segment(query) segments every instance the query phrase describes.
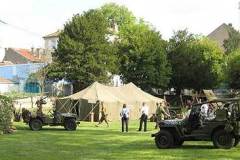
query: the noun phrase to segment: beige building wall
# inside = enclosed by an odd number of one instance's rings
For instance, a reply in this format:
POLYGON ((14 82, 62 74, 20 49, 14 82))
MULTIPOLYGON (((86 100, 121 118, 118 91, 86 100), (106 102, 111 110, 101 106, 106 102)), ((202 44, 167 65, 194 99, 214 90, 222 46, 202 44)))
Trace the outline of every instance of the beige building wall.
POLYGON ((51 37, 47 38, 44 38, 44 42, 45 40, 44 45, 45 49, 52 49, 57 48, 58 38, 59 37, 51 37))

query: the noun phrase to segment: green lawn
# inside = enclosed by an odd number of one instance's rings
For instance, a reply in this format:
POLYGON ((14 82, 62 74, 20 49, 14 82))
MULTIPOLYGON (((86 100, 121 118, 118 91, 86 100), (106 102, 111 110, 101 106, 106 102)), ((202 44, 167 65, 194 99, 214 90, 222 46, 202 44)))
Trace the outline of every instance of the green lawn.
POLYGON ((154 127, 154 123, 149 123, 149 131, 147 133, 137 132, 138 122, 131 122, 129 133, 120 133, 120 122, 111 123, 111 126, 108 128, 104 125, 100 127, 95 127, 93 123, 82 122, 76 131, 69 132, 64 130, 62 127, 44 127, 43 130, 36 132, 29 130, 28 126, 22 123, 17 123, 15 124, 18 130, 13 134, 9 135, 0 135, 0 160, 56 160, 95 159, 116 159, 120 160, 129 159, 156 159, 160 160, 165 159, 182 159, 186 160, 191 159, 240 159, 240 146, 230 150, 214 149, 211 142, 185 142, 182 148, 160 150, 156 148, 153 138, 151 138, 151 133, 155 133, 154 127))

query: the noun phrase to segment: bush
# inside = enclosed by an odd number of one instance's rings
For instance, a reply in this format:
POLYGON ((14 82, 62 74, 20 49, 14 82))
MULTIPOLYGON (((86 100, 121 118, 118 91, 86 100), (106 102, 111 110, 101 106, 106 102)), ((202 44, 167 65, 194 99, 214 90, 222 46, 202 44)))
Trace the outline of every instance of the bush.
POLYGON ((229 54, 227 64, 226 72, 227 78, 226 76, 226 81, 230 88, 235 89, 240 89, 240 75, 239 77, 240 69, 240 49, 237 50, 229 54))
POLYGON ((40 95, 40 93, 32 93, 20 92, 12 91, 10 92, 4 94, 4 95, 12 99, 12 100, 25 98, 29 97, 33 96, 31 97, 38 96, 40 95))
POLYGON ((0 133, 10 133, 12 132, 11 127, 11 120, 13 116, 13 109, 12 100, 9 98, 5 96, 0 95, 0 133))

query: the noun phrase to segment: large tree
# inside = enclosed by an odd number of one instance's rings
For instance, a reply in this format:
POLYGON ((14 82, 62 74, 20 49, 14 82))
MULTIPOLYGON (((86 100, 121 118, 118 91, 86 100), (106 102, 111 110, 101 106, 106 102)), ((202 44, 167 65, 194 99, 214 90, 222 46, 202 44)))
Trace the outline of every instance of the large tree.
POLYGON ((169 40, 168 51, 168 57, 172 67, 172 76, 170 86, 176 88, 178 94, 180 94, 181 89, 185 89, 185 88, 198 90, 206 88, 211 88, 215 86, 219 83, 222 78, 222 74, 221 69, 222 67, 223 53, 216 43, 205 38, 201 38, 195 35, 191 34, 186 30, 182 30, 174 33, 174 36, 169 40))
POLYGON ((227 69, 226 71, 227 75, 226 73, 227 77, 226 75, 227 82, 230 88, 236 89, 240 89, 240 50, 237 50, 233 52, 229 55, 227 63, 227 69))
POLYGON ((134 82, 138 86, 147 91, 149 91, 153 88, 160 88, 167 87, 170 78, 171 70, 167 60, 166 47, 166 43, 161 37, 160 33, 156 31, 142 21, 137 24, 131 24, 126 27, 119 35, 120 40, 118 43, 120 62, 121 66, 120 69, 122 76, 124 82, 134 82))
POLYGON ((106 35, 108 34, 108 23, 101 11, 97 10, 90 10, 80 15, 78 14, 72 17, 72 19, 64 25, 64 28, 59 37, 58 46, 55 53, 53 54, 54 62, 50 67, 53 71, 49 73, 49 76, 56 77, 65 77, 68 79, 73 81, 75 91, 83 88, 95 81, 103 82, 104 83, 110 81, 109 73, 113 73, 117 71, 117 63, 116 52, 117 50, 113 44, 107 41, 106 35))

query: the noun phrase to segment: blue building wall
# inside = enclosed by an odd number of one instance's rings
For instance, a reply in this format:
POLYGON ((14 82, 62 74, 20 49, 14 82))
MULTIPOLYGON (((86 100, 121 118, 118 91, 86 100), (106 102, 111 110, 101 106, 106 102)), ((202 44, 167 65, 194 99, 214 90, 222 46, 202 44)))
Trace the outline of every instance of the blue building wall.
POLYGON ((31 63, 27 64, 17 64, 4 66, 0 66, 0 77, 2 77, 13 81, 19 83, 19 85, 20 91, 27 92, 31 92, 38 93, 39 91, 39 87, 37 83, 35 83, 27 84, 26 81, 28 79, 29 75, 36 72, 40 69, 44 67, 46 65, 43 63, 31 63))

